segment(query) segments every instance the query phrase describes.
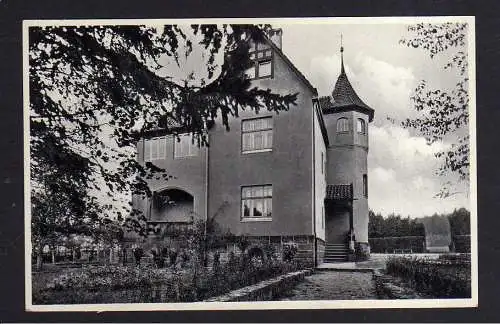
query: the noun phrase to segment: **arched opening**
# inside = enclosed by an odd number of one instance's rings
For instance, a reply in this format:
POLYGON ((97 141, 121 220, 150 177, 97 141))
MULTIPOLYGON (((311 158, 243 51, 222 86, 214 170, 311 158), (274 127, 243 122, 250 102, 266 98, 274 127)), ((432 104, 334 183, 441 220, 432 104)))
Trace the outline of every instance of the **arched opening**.
POLYGON ((151 214, 150 221, 157 222, 187 223, 191 223, 193 221, 194 205, 194 197, 187 192, 179 189, 166 189, 154 193, 153 196, 151 206, 151 214))

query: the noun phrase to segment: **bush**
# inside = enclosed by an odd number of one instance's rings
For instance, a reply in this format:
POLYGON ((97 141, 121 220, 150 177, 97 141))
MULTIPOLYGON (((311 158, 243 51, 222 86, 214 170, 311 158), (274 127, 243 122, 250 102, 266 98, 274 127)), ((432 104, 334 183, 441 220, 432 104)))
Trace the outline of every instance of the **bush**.
POLYGON ((136 265, 140 265, 141 258, 143 257, 144 253, 143 249, 139 247, 133 250, 134 257, 136 262, 136 265))
POLYGON ((170 249, 168 252, 169 259, 170 263, 171 266, 175 266, 177 260, 178 254, 177 250, 175 249, 170 249))
POLYGON ((212 272, 205 271, 201 272, 193 268, 190 272, 176 273, 163 269, 159 269, 143 266, 133 267, 111 266, 97 266, 83 268, 79 271, 61 275, 57 277, 43 288, 33 290, 33 301, 36 304, 99 303, 184 302, 198 301, 226 293, 232 290, 257 283, 283 274, 301 269, 301 265, 296 262, 285 262, 267 259, 262 263, 257 265, 249 262, 247 254, 242 254, 239 258, 230 252, 228 262, 222 264, 218 256, 214 257, 212 272))
POLYGON ((369 238, 369 241, 371 253, 392 253, 398 250, 403 252, 403 250, 407 251, 411 250, 413 254, 414 253, 423 253, 425 245, 425 236, 405 236, 403 237, 391 237, 373 238, 369 238))
POLYGON ((447 260, 435 260, 398 257, 393 257, 388 260, 386 266, 386 270, 388 274, 395 275, 403 279, 408 281, 410 285, 418 291, 440 298, 470 298, 471 292, 470 265, 463 263, 452 263, 447 260))
POLYGON ((291 262, 294 258, 298 250, 296 244, 284 244, 283 247, 283 260, 286 262, 291 262))

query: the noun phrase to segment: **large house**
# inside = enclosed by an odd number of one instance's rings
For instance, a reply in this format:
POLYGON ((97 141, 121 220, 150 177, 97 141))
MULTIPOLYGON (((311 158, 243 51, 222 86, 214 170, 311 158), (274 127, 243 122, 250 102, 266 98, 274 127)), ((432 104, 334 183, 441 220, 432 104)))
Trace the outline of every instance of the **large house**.
MULTIPOLYGON (((279 113, 262 111, 258 114, 248 111, 241 112, 239 117, 229 120, 230 132, 217 123, 208 132, 209 147, 200 147, 192 143, 190 135, 182 136, 179 142, 169 135, 146 138, 139 141, 137 146, 139 162, 149 161, 168 170, 175 178, 167 180, 147 180, 154 194, 151 199, 133 198, 134 206, 144 211, 149 223, 160 228, 181 228, 192 223, 197 218, 204 219, 216 215, 216 221, 235 235, 247 235, 258 246, 259 242, 271 242, 279 247, 294 242, 298 247, 298 256, 317 264, 367 256, 369 252, 368 237, 368 190, 367 181, 368 123, 373 119, 374 111, 359 98, 348 80, 342 58, 341 71, 331 95, 319 98, 317 91, 281 50, 282 30, 275 30, 265 42, 253 45, 255 66, 249 73, 255 85, 283 94, 298 93, 297 104, 288 111, 279 113)), ((162 246, 162 237, 148 239, 148 245, 162 246)))

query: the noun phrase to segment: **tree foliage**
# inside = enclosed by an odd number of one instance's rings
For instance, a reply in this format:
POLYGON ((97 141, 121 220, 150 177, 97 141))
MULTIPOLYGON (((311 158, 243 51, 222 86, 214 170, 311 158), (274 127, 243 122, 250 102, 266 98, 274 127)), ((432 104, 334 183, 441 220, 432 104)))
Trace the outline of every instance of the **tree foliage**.
POLYGON ((424 229, 417 219, 404 218, 399 215, 391 214, 384 218, 380 213, 375 214, 373 211, 369 211, 369 217, 368 234, 370 238, 389 237, 414 236, 424 236, 424 229))
POLYGON ((296 94, 281 95, 253 86, 244 73, 251 64, 248 53, 250 40, 260 41, 271 26, 238 25, 146 26, 81 26, 29 27, 30 158, 32 222, 34 238, 68 231, 93 232, 97 223, 110 227, 109 222, 102 223, 103 219, 125 220, 126 228, 147 236, 144 217, 139 210, 131 210, 130 194, 152 196, 146 180, 153 178, 168 179, 172 175, 150 163, 142 164, 136 160, 136 142, 150 130, 159 128, 175 135, 181 132, 189 132, 200 145, 206 144, 206 133, 208 125, 219 120, 228 129, 228 119, 238 114, 241 109, 278 111, 287 110, 296 100, 296 94), (199 75, 192 73, 181 81, 168 74, 168 65, 181 66, 196 51, 202 52, 199 75))
MULTIPOLYGON (((457 83, 453 89, 441 89, 430 86, 427 81, 423 80, 418 84, 411 99, 419 116, 415 118, 408 118, 402 122, 402 127, 415 129, 425 137, 428 144, 441 141, 451 134, 455 135, 450 147, 436 153, 435 156, 443 162, 437 172, 440 176, 453 175, 458 175, 458 181, 469 181, 469 136, 467 131, 459 131, 468 126, 469 117, 468 108, 469 104, 468 83, 468 59, 466 49, 466 41, 467 23, 447 23, 439 24, 421 23, 407 27, 411 36, 401 39, 401 44, 411 47, 423 49, 428 52, 431 59, 445 52, 452 58, 445 64, 444 69, 456 71, 457 83)), ((447 197, 453 194, 452 189, 453 185, 452 181, 446 181, 437 196, 442 197, 447 197)))
POLYGON ((427 234, 445 234, 450 235, 450 231, 453 236, 460 235, 471 235, 470 212, 465 208, 459 208, 448 214, 436 214, 420 218, 411 219, 408 217, 405 218, 395 214, 390 214, 384 217, 380 212, 376 214, 370 210, 369 213, 369 225, 368 229, 370 238, 392 237, 415 236, 423 236, 427 234))

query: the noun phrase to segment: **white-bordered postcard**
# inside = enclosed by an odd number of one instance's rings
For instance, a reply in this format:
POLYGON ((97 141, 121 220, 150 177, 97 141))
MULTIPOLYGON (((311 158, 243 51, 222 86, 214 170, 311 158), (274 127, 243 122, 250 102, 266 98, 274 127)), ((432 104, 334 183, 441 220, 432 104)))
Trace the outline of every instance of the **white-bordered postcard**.
POLYGON ((31 311, 93 311, 394 308, 478 307, 475 75, 475 17, 408 17, 199 19, 23 20, 26 310, 31 311))

